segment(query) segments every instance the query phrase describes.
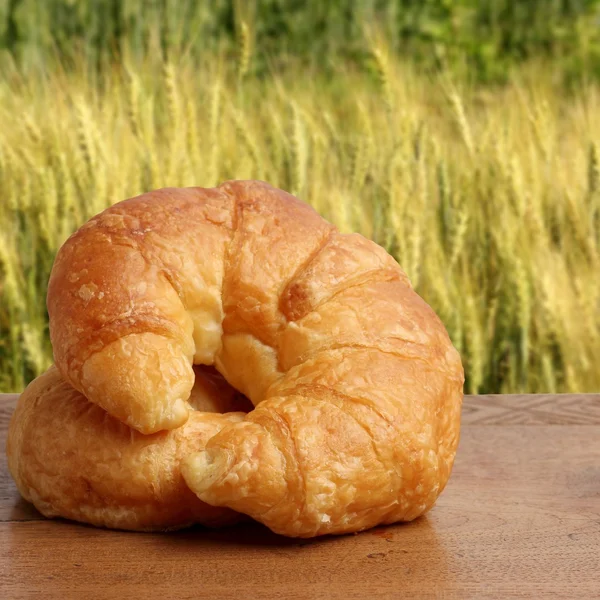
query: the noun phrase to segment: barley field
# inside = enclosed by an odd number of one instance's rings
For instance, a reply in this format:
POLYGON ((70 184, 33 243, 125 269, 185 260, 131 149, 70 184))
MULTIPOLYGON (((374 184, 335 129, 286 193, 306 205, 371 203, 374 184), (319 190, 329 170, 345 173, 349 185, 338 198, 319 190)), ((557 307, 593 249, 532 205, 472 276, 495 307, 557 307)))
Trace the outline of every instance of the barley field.
POLYGON ((212 186, 231 178, 259 178, 297 194, 344 231, 358 231, 382 245, 402 264, 417 290, 442 318, 466 366, 466 393, 600 391, 600 371, 593 366, 600 355, 600 147, 600 86, 583 83, 566 94, 543 65, 517 70, 501 88, 470 86, 448 75, 425 76, 380 45, 370 48, 370 69, 339 65, 334 78, 310 68, 248 77, 249 49, 242 45, 235 64, 211 54, 200 60, 182 57, 125 60, 93 70, 82 60, 69 66, 25 71, 5 59, 0 78, 0 392, 18 391, 52 362, 45 306, 46 286, 54 255, 61 244, 84 220, 119 200, 162 186, 212 186))

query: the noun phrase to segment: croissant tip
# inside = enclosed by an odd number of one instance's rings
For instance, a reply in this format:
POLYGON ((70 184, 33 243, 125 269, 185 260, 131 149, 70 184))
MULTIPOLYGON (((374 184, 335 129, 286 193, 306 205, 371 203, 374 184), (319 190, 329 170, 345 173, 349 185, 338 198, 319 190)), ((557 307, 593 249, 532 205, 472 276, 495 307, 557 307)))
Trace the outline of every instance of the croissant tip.
POLYGON ((200 495, 210 489, 212 485, 229 471, 230 463, 230 454, 226 450, 219 448, 209 448, 201 452, 196 453, 184 459, 181 468, 183 476, 189 487, 193 490, 196 495, 200 495))

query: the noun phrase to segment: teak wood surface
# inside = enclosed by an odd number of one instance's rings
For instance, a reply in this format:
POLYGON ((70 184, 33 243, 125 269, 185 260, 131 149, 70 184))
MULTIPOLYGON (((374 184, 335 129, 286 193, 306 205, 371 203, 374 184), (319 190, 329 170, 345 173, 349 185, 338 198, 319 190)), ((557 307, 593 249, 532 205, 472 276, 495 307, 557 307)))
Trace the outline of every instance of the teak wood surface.
MULTIPOLYGON (((147 534, 107 531, 65 521, 45 519, 19 497, 7 469, 5 454, 0 452, 0 596, 3 600, 27 598, 143 599, 150 598, 272 599, 321 598, 365 599, 374 598, 600 598, 600 395, 516 395, 465 397, 460 446, 452 478, 432 512, 412 523, 379 528, 356 535, 305 540, 280 538, 256 523, 215 531, 198 528, 170 534, 147 534)), ((0 446, 4 449, 7 427, 17 396, 0 394, 0 446)))

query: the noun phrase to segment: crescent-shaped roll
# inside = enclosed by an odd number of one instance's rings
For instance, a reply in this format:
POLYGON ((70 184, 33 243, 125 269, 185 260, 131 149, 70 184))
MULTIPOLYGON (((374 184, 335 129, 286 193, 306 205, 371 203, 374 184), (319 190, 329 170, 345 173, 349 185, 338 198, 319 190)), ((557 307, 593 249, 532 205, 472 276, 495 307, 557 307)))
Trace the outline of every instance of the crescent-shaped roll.
POLYGON ((199 500, 184 482, 180 469, 181 460, 189 454, 203 449, 207 441, 225 426, 243 420, 244 412, 217 413, 224 409, 240 408, 244 405, 212 375, 199 371, 191 397, 191 404, 207 412, 192 412, 186 424, 173 431, 165 431, 146 436, 131 429, 89 401, 65 382, 56 368, 52 367, 31 383, 21 395, 10 423, 7 442, 7 453, 9 469, 22 496, 47 517, 61 517, 105 527, 132 530, 174 530, 194 524, 218 526, 240 521, 240 516, 229 509, 215 508, 199 500))
POLYGON ((194 381, 193 364, 214 365, 231 385, 251 400, 255 408, 243 421, 226 426, 207 442, 205 450, 185 456, 181 470, 188 484, 204 502, 248 514, 281 534, 300 536, 353 532, 383 523, 414 519, 429 509, 448 481, 458 443, 463 377, 461 361, 438 317, 413 289, 398 263, 380 247, 357 234, 343 235, 305 203, 262 182, 235 181, 214 188, 162 189, 116 204, 84 225, 59 251, 50 280, 47 300, 55 361, 66 381, 120 421, 145 434, 183 426, 190 417, 189 395, 194 381))

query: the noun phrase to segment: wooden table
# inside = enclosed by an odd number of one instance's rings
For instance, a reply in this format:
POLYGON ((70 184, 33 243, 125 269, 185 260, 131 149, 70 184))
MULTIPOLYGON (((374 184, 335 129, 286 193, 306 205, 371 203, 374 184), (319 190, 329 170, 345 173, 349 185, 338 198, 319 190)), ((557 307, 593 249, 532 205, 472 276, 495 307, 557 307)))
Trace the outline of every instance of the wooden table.
MULTIPOLYGON (((357 599, 378 598, 600 598, 600 395, 522 395, 465 397, 460 448, 451 481, 432 512, 415 522, 373 530, 356 535, 305 540, 280 538, 256 523, 218 531, 196 529, 170 534, 137 534, 102 530, 67 522, 45 520, 30 505, 20 500, 7 469, 4 453, 0 453, 0 599, 39 598, 131 599, 144 598, 199 598, 264 599, 329 598, 357 599)), ((0 445, 4 448, 6 429, 17 396, 0 395, 0 445)))

